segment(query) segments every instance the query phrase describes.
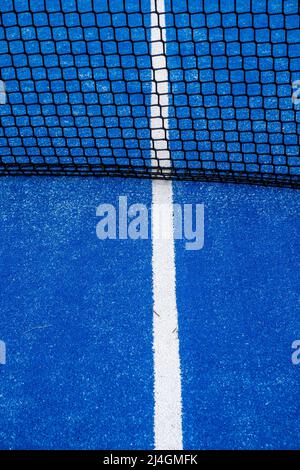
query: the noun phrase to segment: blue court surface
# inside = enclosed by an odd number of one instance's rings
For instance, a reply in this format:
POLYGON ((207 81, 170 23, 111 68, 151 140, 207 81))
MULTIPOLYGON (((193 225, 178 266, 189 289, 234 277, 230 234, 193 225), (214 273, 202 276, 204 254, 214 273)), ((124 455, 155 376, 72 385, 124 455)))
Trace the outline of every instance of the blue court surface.
MULTIPOLYGON (((97 207, 104 203, 117 206, 119 196, 126 196, 129 204, 143 204, 150 209, 153 202, 152 181, 144 179, 65 177, 73 171, 110 174, 121 170, 131 176, 140 170, 157 170, 161 152, 174 172, 186 169, 211 175, 244 175, 243 182, 249 180, 248 176, 299 179, 299 110, 292 100, 292 82, 300 79, 298 0, 191 0, 156 2, 148 0, 32 0, 1 1, 0 44, 1 82, 5 83, 7 98, 0 103, 0 174, 48 172, 48 176, 0 177, 0 449, 154 449, 157 421, 164 430, 163 409, 156 421, 154 341, 153 247, 151 238, 102 240, 97 237, 97 207), (151 14, 151 6, 160 4, 162 14, 151 14)), ((204 246, 198 250, 186 250, 185 240, 175 240, 176 297, 178 314, 178 330, 181 387, 180 420, 184 449, 296 449, 300 447, 299 416, 300 364, 292 345, 300 341, 299 276, 299 191, 286 188, 175 180, 172 184, 174 204, 204 204, 204 246)), ((172 390, 165 391, 169 404, 172 390)))
MULTIPOLYGON (((0 414, 0 444, 2 449, 153 449, 153 378, 151 240, 99 240, 96 235, 96 207, 102 202, 116 204, 119 195, 127 195, 129 204, 139 202, 149 205, 151 201, 151 182, 119 179, 9 178, 0 180, 0 273, 1 340, 6 342, 6 365, 1 365, 0 414)), ((300 444, 298 432, 300 368, 292 363, 292 342, 300 337, 299 296, 299 196, 298 191, 233 185, 181 183, 174 184, 174 202, 205 204, 205 243, 201 251, 187 251, 183 241, 176 241, 177 293, 183 405, 183 441, 185 449, 262 448, 297 448, 300 444)))

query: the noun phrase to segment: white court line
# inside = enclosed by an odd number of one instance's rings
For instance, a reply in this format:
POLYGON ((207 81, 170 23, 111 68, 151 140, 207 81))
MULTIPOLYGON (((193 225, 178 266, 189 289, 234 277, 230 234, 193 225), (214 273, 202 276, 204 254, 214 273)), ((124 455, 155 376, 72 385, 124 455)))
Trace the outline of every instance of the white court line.
MULTIPOLYGON (((173 222, 173 194, 171 181, 152 180, 152 258, 154 310, 153 315, 154 384, 154 397, 155 401, 154 422, 155 449, 164 450, 179 450, 183 449, 182 434, 182 412, 181 381, 178 328, 178 316, 176 300, 176 279, 173 222)), ((155 165, 155 158, 159 160, 160 166, 166 167, 170 166, 170 153, 167 147, 168 107, 169 103, 168 96, 169 87, 165 51, 166 40, 165 27, 165 0, 151 0, 151 50, 152 72, 151 119, 151 137, 154 150, 152 151, 153 165, 155 165)))

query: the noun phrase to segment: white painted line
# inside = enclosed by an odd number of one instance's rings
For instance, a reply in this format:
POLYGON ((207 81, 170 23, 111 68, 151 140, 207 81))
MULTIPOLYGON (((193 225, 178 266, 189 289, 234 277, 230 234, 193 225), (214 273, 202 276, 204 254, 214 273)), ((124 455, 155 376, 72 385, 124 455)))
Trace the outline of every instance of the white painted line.
POLYGON ((172 186, 170 181, 153 181, 152 192, 152 258, 154 307, 153 318, 154 380, 155 413, 154 418, 155 449, 164 450, 182 450, 182 415, 181 382, 178 330, 178 317, 176 301, 175 266, 174 243, 172 221, 173 216, 172 203, 172 186), (156 238, 155 234, 163 228, 166 238, 156 238), (164 218, 160 218, 160 203, 164 204, 164 218))
MULTIPOLYGON (((176 300, 176 278, 173 224, 173 204, 172 181, 165 181, 153 180, 152 185, 152 257, 154 310, 153 315, 154 384, 154 395, 155 401, 154 424, 155 449, 164 450, 179 450, 183 449, 182 432, 182 413, 181 380, 178 329, 178 316, 176 300)), ((168 110, 168 71, 166 65, 165 47, 166 43, 165 24, 165 7, 164 0, 151 0, 151 51, 153 79, 152 84, 151 109, 151 135, 153 146, 152 157, 153 165, 159 165, 167 170, 170 165, 170 153, 167 148, 168 110)))

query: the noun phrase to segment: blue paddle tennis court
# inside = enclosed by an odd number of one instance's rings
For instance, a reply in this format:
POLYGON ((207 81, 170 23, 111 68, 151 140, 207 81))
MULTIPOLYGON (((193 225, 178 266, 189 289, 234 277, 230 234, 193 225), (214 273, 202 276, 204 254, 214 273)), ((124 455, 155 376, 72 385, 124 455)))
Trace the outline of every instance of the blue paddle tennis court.
POLYGON ((0 105, 0 271, 0 449, 27 449, 173 449, 298 449, 300 366, 299 253, 299 192, 294 187, 299 179, 299 104, 293 104, 291 83, 300 78, 299 50, 299 13, 297 1, 187 1, 131 0, 121 1, 9 0, 1 3, 0 42, 1 79, 5 84, 7 97, 0 105), (195 251, 186 249, 186 239, 172 239, 160 253, 149 231, 149 238, 98 238, 99 205, 118 206, 120 196, 126 196, 129 207, 137 203, 149 209, 149 229, 155 207, 154 194, 162 199, 167 192, 167 211, 178 205, 203 205, 203 246, 195 251), (175 176, 187 171, 194 181, 166 180, 158 188, 152 180, 141 178, 140 169, 152 171, 160 166, 173 171, 175 176), (156 303, 173 312, 169 332, 159 323, 164 313, 153 308, 156 303), (159 72, 151 64, 151 54, 158 57, 159 72), (161 9, 159 22, 153 15, 154 6, 161 9), (162 134, 157 133, 155 119, 161 120, 162 134), (160 39, 155 36, 159 28, 166 31, 160 39), (251 185, 260 178, 268 185, 251 185), (168 352, 159 355, 157 345, 168 352))

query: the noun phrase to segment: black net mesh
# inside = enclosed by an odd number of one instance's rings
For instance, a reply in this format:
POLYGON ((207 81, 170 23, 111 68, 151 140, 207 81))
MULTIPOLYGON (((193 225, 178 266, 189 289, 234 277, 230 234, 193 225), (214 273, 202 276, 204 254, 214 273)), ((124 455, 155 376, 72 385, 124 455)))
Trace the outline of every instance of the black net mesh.
POLYGON ((0 0, 0 175, 95 175, 173 178, 199 180, 258 183, 294 187, 300 187, 299 127, 300 105, 300 20, 298 0, 139 0, 0 0))

